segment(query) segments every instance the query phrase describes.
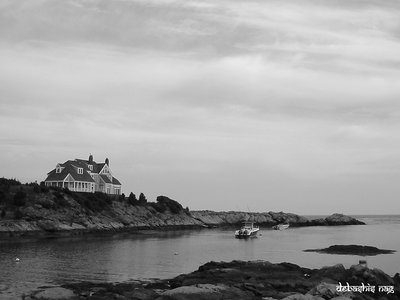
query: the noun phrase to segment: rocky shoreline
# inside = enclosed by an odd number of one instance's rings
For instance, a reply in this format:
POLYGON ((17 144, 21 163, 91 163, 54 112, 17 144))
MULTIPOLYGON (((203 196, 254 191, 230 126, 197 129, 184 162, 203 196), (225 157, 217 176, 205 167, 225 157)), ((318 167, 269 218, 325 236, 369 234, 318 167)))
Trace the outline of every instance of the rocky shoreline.
POLYGON ((134 231, 148 229, 164 230, 173 229, 202 228, 229 226, 238 226, 244 220, 256 222, 259 226, 268 228, 279 223, 289 222, 291 227, 310 226, 359 225, 364 223, 354 218, 337 213, 326 218, 313 220, 292 213, 276 212, 269 212, 257 213, 229 211, 225 212, 216 212, 207 210, 199 211, 189 211, 176 201, 164 196, 157 197, 157 202, 138 203, 122 196, 112 198, 102 193, 76 193, 61 189, 48 189, 34 185, 20 185, 4 188, 8 193, 2 192, 2 200, 0 224, 0 238, 47 236, 61 236, 134 231))
POLYGON ((352 299, 363 300, 377 299, 384 300, 400 300, 400 276, 398 272, 393 278, 378 269, 370 269, 364 264, 353 265, 347 270, 342 264, 318 269, 308 269, 289 263, 274 264, 266 261, 233 261, 231 262, 210 262, 199 267, 197 271, 187 274, 180 275, 172 279, 166 280, 133 281, 122 283, 84 283, 66 284, 59 287, 44 288, 24 297, 25 300, 40 299, 44 300, 57 299, 71 300, 84 299, 116 299, 125 300, 129 299, 144 300, 187 300, 191 299, 206 300, 228 299, 257 300, 322 300, 326 299, 339 300, 348 300, 352 299))
POLYGON ((28 219, 22 220, 0 220, 0 238, 31 237, 56 237, 92 234, 108 234, 124 232, 133 232, 143 230, 174 230, 239 226, 243 220, 252 220, 262 227, 269 228, 283 221, 290 222, 291 227, 316 226, 364 225, 364 223, 354 218, 339 214, 335 214, 323 219, 312 220, 293 214, 280 212, 276 213, 271 212, 267 213, 224 212, 202 211, 193 211, 189 213, 172 214, 168 212, 164 213, 158 213, 146 207, 134 207, 123 210, 118 203, 113 205, 115 210, 111 212, 115 215, 110 217, 110 212, 100 213, 90 215, 78 213, 72 223, 67 216, 72 213, 65 210, 55 211, 43 209, 27 212, 28 219))

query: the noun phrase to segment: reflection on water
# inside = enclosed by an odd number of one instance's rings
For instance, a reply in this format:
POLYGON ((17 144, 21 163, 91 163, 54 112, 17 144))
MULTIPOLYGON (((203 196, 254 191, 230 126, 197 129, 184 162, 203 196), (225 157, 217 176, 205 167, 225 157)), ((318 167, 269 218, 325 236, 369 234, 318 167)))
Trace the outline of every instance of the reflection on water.
MULTIPOLYGON (((200 265, 212 260, 219 261, 264 259, 273 262, 281 262, 286 261, 312 268, 341 263, 347 267, 358 262, 360 257, 354 256, 333 255, 301 252, 305 249, 326 247, 335 244, 361 244, 400 251, 400 242, 397 238, 400 234, 400 222, 391 220, 387 223, 371 222, 372 225, 362 226, 318 227, 293 228, 283 231, 275 231, 268 229, 260 229, 260 237, 247 240, 233 238, 234 229, 214 229, 167 231, 163 232, 146 231, 139 234, 121 234, 113 236, 21 240, 17 241, 9 240, 0 242, 0 295, 2 299, 8 296, 12 299, 18 294, 34 289, 42 285, 53 285, 67 282, 90 281, 123 281, 144 278, 169 278, 196 270, 200 265), (20 258, 19 262, 14 261, 16 257, 20 258)), ((392 275, 400 270, 400 253, 367 257, 369 267, 378 267, 392 275)))

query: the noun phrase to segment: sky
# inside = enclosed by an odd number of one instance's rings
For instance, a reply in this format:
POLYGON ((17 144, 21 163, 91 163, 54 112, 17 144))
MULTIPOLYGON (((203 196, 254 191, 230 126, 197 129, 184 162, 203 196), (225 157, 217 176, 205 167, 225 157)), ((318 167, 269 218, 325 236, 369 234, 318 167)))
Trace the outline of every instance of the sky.
POLYGON ((113 175, 120 180, 124 194, 143 192, 152 202, 159 195, 165 195, 192 209, 291 212, 304 215, 341 213, 350 214, 400 214, 400 2, 396 0, 161 0, 0 0, 0 177, 16 178, 23 182, 41 181, 59 163, 93 154, 95 162, 103 162, 108 156, 113 175))

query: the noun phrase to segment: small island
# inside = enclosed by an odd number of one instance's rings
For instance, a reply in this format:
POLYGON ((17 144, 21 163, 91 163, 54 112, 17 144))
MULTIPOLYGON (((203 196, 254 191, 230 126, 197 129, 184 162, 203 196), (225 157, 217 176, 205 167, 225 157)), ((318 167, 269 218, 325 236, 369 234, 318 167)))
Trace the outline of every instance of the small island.
POLYGON ((389 250, 376 248, 377 247, 358 245, 334 245, 327 248, 319 249, 312 249, 302 250, 305 252, 313 252, 331 254, 348 255, 369 256, 373 256, 381 254, 391 254, 397 251, 393 250, 389 250))

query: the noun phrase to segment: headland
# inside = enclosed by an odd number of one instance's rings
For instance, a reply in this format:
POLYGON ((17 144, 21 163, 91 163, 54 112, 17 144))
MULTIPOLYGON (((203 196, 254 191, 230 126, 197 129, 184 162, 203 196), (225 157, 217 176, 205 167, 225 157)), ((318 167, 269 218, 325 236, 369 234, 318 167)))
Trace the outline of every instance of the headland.
POLYGON ((50 188, 36 184, 22 184, 17 181, 2 178, 0 185, 0 238, 32 236, 64 236, 85 234, 154 229, 161 230, 168 229, 203 228, 229 226, 236 226, 244 220, 255 222, 262 226, 269 227, 284 222, 289 222, 292 227, 311 226, 360 225, 364 223, 351 217, 340 214, 334 214, 326 218, 313 220, 292 213, 276 212, 266 212, 258 213, 227 211, 229 212, 199 211, 191 211, 176 201, 164 196, 157 197, 156 202, 139 201, 134 197, 126 197, 122 195, 111 196, 101 193, 84 193, 72 192, 67 189, 50 188))

